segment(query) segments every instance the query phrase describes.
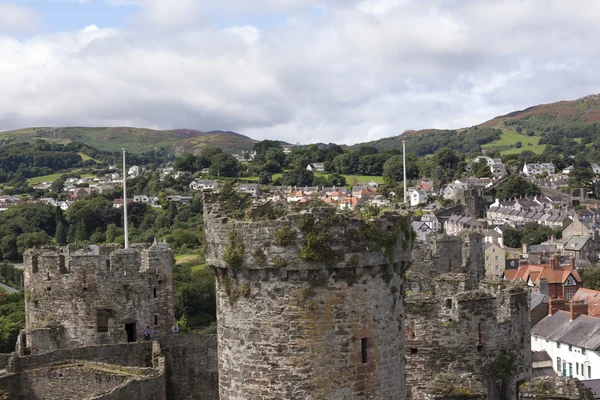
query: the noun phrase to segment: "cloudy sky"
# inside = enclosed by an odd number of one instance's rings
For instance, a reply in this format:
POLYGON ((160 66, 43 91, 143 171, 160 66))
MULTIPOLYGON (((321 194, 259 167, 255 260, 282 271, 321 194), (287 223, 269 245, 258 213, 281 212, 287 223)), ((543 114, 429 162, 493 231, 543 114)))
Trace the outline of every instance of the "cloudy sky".
POLYGON ((258 139, 275 138, 293 142, 326 142, 351 143, 397 135, 408 129, 455 128, 477 124, 495 116, 532 105, 577 98, 600 91, 600 46, 600 2, 593 0, 255 0, 0 0, 0 130, 37 126, 132 126, 162 129, 179 128, 232 130, 258 139))

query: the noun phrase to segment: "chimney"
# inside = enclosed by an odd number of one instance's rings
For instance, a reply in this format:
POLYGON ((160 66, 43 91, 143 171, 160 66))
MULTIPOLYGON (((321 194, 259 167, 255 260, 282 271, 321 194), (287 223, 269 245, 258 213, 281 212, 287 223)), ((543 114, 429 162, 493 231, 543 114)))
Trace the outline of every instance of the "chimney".
POLYGON ((523 255, 527 255, 528 253, 528 245, 525 243, 523 243, 522 246, 522 251, 523 255))
POLYGON ((553 270, 557 270, 560 269, 560 264, 559 259, 557 255, 552 255, 550 259, 550 263, 551 267, 553 270))
POLYGON ((555 235, 551 235, 550 240, 550 241, 553 245, 555 242, 556 237, 555 235))
POLYGON ((539 294, 549 295, 549 286, 547 278, 541 278, 538 285, 539 287, 539 294))
POLYGON ((560 311, 564 309, 565 304, 565 300, 561 298, 553 299, 552 297, 549 301, 548 306, 548 315, 553 315, 558 311, 560 311))
POLYGON ((571 301, 569 305, 570 317, 570 321, 571 321, 575 320, 578 316, 583 315, 587 315, 588 313, 588 306, 586 302, 582 301, 571 301))
POLYGON ((575 267, 575 258, 572 254, 569 259, 569 264, 572 270, 573 270, 577 269, 575 267))
POLYGON ((538 254, 537 257, 537 264, 541 264, 543 263, 543 259, 542 254, 538 254))

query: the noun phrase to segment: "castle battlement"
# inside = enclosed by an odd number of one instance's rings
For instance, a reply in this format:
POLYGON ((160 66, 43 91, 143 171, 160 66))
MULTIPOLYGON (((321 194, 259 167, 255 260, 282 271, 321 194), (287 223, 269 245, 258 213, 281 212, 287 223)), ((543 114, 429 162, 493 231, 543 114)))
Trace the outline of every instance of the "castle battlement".
MULTIPOLYGON (((410 243, 412 239, 412 229, 410 225, 410 217, 394 213, 386 213, 367 221, 347 212, 341 212, 329 207, 300 210, 288 210, 282 215, 276 218, 244 219, 235 219, 225 214, 218 205, 207 203, 205 207, 206 256, 208 264, 215 268, 228 269, 234 272, 238 270, 268 270, 285 271, 307 271, 327 268, 332 269, 377 267, 410 260, 410 243)), ((263 276, 272 275, 267 272, 263 276)))
POLYGON ((173 320, 172 266, 173 260, 171 248, 166 244, 155 243, 151 245, 136 245, 129 249, 122 249, 115 245, 72 245, 64 247, 42 247, 29 250, 24 254, 24 271, 26 330, 17 344, 23 353, 37 353, 92 344, 112 344, 138 340, 147 325, 158 336, 168 332, 173 320))
POLYGON ((168 262, 159 262, 163 258, 168 259, 172 257, 170 246, 156 243, 152 245, 138 245, 129 249, 123 249, 116 245, 69 245, 64 247, 56 246, 45 246, 27 250, 24 255, 24 264, 25 272, 31 277, 46 274, 46 280, 49 274, 59 277, 64 274, 83 273, 101 275, 113 274, 142 273, 148 272, 153 273, 164 272, 168 262))
POLYGON ((393 213, 385 213, 370 220, 365 220, 350 212, 339 212, 332 208, 286 208, 273 212, 273 205, 259 205, 234 218, 216 203, 205 198, 204 212, 207 262, 217 277, 217 305, 220 394, 222 400, 249 399, 304 398, 333 399, 383 398, 404 399, 403 352, 403 274, 410 260, 412 233, 409 216, 393 213))
POLYGON ((529 379, 531 375, 530 330, 529 317, 529 290, 525 285, 511 283, 495 278, 484 278, 483 245, 478 235, 471 234, 455 239, 442 236, 431 235, 428 242, 417 244, 413 263, 407 274, 412 292, 407 292, 405 299, 406 323, 406 373, 408 398, 414 400, 430 399, 427 384, 445 373, 461 374, 470 373, 483 385, 484 393, 489 398, 515 400, 517 383, 529 379), (446 259, 439 252, 441 248, 447 255, 446 259))

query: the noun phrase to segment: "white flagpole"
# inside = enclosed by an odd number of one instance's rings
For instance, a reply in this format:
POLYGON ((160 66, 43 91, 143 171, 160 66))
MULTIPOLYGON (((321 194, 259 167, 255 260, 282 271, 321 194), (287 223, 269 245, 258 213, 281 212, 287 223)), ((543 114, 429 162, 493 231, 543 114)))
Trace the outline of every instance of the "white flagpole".
POLYGON ((127 176, 126 163, 125 148, 123 148, 123 198, 124 220, 124 229, 125 245, 125 249, 129 249, 128 226, 128 218, 127 205, 126 182, 127 176))
POLYGON ((404 203, 407 203, 407 187, 406 183, 407 179, 406 174, 406 155, 405 140, 402 141, 403 149, 403 181, 404 199, 404 203))

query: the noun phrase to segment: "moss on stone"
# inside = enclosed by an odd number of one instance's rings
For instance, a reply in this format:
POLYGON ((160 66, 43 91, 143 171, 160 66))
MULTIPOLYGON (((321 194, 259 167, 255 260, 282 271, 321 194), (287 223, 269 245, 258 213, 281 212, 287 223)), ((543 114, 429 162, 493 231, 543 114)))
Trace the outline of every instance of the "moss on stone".
POLYGON ((222 258, 225 263, 230 267, 234 269, 238 269, 242 266, 243 262, 244 248, 241 238, 234 232, 230 232, 228 235, 228 241, 223 251, 222 258))

